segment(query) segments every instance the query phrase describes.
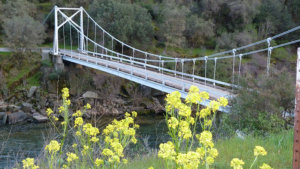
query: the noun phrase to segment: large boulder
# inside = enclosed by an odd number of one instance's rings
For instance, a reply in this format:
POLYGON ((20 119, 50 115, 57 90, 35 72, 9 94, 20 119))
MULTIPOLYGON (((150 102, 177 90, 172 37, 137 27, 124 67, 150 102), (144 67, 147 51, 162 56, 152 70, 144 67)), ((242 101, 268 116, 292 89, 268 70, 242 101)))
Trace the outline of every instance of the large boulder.
POLYGON ((38 113, 34 113, 33 116, 34 121, 40 123, 48 121, 48 117, 42 115, 38 113))
POLYGON ((90 91, 85 92, 82 96, 84 98, 98 99, 99 98, 97 93, 90 91))
POLYGON ((25 121, 28 119, 28 115, 26 113, 22 112, 16 112, 14 113, 8 114, 7 118, 8 116, 8 119, 7 120, 9 124, 14 124, 25 121))
POLYGON ((29 91, 27 95, 28 98, 31 98, 34 94, 38 88, 37 86, 32 86, 29 91))
POLYGON ((21 106, 21 109, 25 112, 30 112, 33 106, 33 105, 29 103, 23 102, 21 106))

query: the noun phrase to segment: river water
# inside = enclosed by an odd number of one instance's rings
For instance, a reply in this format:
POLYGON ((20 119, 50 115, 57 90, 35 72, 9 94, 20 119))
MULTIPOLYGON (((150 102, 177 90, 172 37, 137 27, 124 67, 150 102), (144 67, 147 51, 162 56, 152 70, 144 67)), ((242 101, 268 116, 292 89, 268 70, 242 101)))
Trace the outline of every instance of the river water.
MULTIPOLYGON (((43 123, 39 124, 29 123, 21 124, 4 126, 0 127, 0 168, 10 168, 16 163, 27 157, 36 157, 40 154, 47 139, 49 135, 53 130, 50 123, 43 123)), ((145 138, 148 138, 148 144, 150 148, 157 148, 160 143, 166 141, 168 138, 167 133, 167 129, 165 123, 164 117, 156 115, 149 115, 145 116, 138 116, 135 122, 141 126, 137 131, 136 136, 140 145, 145 146, 145 138)), ((100 128, 105 126, 109 122, 115 118, 111 117, 101 117, 99 120, 92 122, 100 128)))

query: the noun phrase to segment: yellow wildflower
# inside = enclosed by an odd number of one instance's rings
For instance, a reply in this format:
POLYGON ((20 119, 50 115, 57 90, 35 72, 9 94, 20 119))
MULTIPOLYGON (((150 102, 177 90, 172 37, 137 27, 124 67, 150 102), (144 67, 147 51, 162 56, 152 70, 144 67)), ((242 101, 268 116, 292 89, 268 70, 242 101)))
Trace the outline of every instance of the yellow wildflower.
POLYGON ((65 99, 69 97, 69 89, 67 88, 63 88, 62 91, 62 97, 65 99))
POLYGON ((84 107, 87 109, 91 109, 91 106, 88 102, 84 107))
POLYGON ((77 144, 73 144, 72 147, 75 148, 77 147, 77 144))
POLYGON ((178 125, 179 123, 177 119, 178 118, 172 117, 168 120, 168 125, 169 127, 175 129, 178 125))
POLYGON ((213 164, 214 162, 214 158, 210 156, 209 155, 206 159, 206 163, 209 165, 213 164))
POLYGON ((185 100, 187 104, 188 103, 192 103, 196 104, 202 102, 202 99, 199 92, 199 88, 193 85, 192 85, 189 90, 189 92, 185 100))
POLYGON ((46 111, 48 116, 50 116, 53 112, 54 111, 50 108, 46 108, 48 109, 46 111))
POLYGON ((60 113, 64 111, 65 110, 63 106, 60 106, 58 109, 60 113))
POLYGON ((76 131, 75 135, 77 136, 81 136, 81 132, 80 131, 76 131))
POLYGON ((66 99, 66 105, 68 105, 68 107, 71 103, 72 102, 68 99, 67 101, 66 99))
POLYGON ((184 139, 188 139, 192 137, 192 133, 190 129, 189 123, 185 121, 181 121, 179 124, 179 130, 178 135, 179 137, 183 137, 184 139))
POLYGON ((82 112, 79 110, 77 110, 75 114, 74 112, 72 116, 78 117, 82 116, 82 112))
POLYGON ((133 111, 132 114, 133 117, 137 117, 137 112, 135 111, 133 111))
POLYGON ((95 143, 99 141, 99 138, 95 137, 92 137, 90 141, 91 141, 95 143))
POLYGON ((135 144, 137 143, 137 140, 134 136, 131 140, 132 143, 135 144))
POLYGON ((212 133, 209 131, 203 131, 200 135, 200 136, 198 135, 199 142, 205 146, 206 147, 213 147, 214 145, 212 139, 212 133))
POLYGON ((104 161, 102 159, 96 158, 95 163, 96 166, 98 167, 103 164, 104 164, 104 161))
POLYGON ((76 154, 68 152, 67 155, 67 161, 70 162, 71 162, 78 159, 78 156, 76 154))
POLYGON ((218 100, 219 103, 224 107, 228 105, 228 100, 224 97, 220 97, 218 100))
POLYGON ((231 161, 230 166, 234 168, 235 169, 243 169, 243 167, 242 167, 244 164, 245 163, 241 160, 237 158, 233 158, 231 161))
POLYGON ((191 112, 191 107, 188 106, 184 104, 181 104, 179 107, 179 112, 177 113, 181 116, 188 117, 190 116, 192 111, 191 112))
POLYGON ((125 114, 125 117, 130 117, 131 116, 127 111, 125 114))
POLYGON ((267 153, 266 151, 263 147, 259 146, 256 146, 254 150, 254 156, 259 156, 260 155, 264 156, 268 154, 267 153))
POLYGON ((154 167, 150 166, 152 167, 147 168, 150 169, 154 169, 154 167))
POLYGON ((187 154, 179 153, 177 157, 176 162, 179 166, 180 165, 185 169, 193 169, 198 168, 198 166, 200 163, 199 156, 200 156, 197 152, 189 151, 187 154))
POLYGON ((213 100, 209 103, 208 108, 210 108, 213 112, 217 112, 215 111, 219 110, 219 107, 222 105, 220 103, 214 100, 213 100))
POLYGON ((219 154, 217 149, 213 148, 212 148, 208 150, 209 154, 209 156, 213 157, 211 158, 216 158, 218 155, 219 154))
POLYGON ((60 143, 59 143, 55 140, 54 140, 50 141, 50 142, 45 148, 46 151, 47 149, 49 153, 55 153, 60 150, 60 143))
POLYGON ((78 127, 83 125, 83 121, 82 117, 77 117, 75 120, 74 125, 75 123, 74 127, 77 127, 78 125, 78 127))
POLYGON ((173 143, 169 141, 170 142, 160 144, 159 148, 160 147, 158 154, 158 157, 165 159, 170 159, 175 160, 176 152, 175 152, 173 143))
POLYGON ((40 167, 35 165, 34 164, 34 158, 25 158, 27 159, 23 160, 22 159, 23 169, 37 169, 40 167))
POLYGON ((95 135, 99 134, 99 129, 95 127, 94 127, 89 123, 88 123, 83 126, 83 130, 87 135, 92 136, 97 136, 95 135))
POLYGON ((113 151, 109 150, 111 149, 106 148, 104 150, 103 148, 102 155, 107 156, 113 156, 114 155, 113 151))
POLYGON ((267 164, 263 163, 262 167, 261 165, 260 168, 261 169, 274 169, 272 167, 267 164))

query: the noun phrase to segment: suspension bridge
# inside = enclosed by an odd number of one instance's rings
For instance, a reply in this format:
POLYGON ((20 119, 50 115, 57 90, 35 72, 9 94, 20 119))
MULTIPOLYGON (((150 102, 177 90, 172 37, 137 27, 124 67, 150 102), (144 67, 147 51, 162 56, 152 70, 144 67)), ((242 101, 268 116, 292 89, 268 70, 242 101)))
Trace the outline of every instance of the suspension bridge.
MULTIPOLYGON (((300 29, 300 26, 294 28, 263 40, 244 46, 230 50, 217 53, 211 55, 194 58, 179 58, 161 55, 152 53, 135 48, 113 36, 97 23, 88 13, 84 8, 67 8, 55 6, 49 14, 46 19, 52 14, 54 14, 54 38, 52 54, 62 58, 63 60, 99 70, 164 92, 170 93, 176 90, 180 92, 183 98, 185 98, 191 85, 197 86, 202 91, 207 91, 210 95, 211 99, 216 99, 220 97, 235 97, 232 93, 233 89, 239 88, 239 80, 241 75, 242 63, 243 58, 259 53, 265 53, 266 57, 265 69, 268 75, 270 71, 271 52, 275 49, 300 42, 300 39, 292 40, 272 46, 272 41, 285 36, 300 29), (218 80, 216 76, 217 73, 218 63, 223 60, 229 60, 232 65, 231 70, 232 74, 227 81, 218 80), (208 62, 213 68, 208 72, 208 62), (209 73, 213 76, 208 77, 209 73), (198 72, 201 68, 202 72, 198 72), (260 49, 253 49, 258 47, 260 49)), ((200 103, 205 106, 209 105, 210 99, 200 103)), ((223 108, 220 110, 227 113, 227 109, 223 108)))

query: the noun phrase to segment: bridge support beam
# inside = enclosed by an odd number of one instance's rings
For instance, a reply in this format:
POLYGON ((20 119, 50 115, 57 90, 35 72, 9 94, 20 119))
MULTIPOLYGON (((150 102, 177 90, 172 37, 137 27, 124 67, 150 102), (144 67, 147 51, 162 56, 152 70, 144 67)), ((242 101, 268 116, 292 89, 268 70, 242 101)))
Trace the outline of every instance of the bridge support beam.
POLYGON ((84 36, 83 21, 83 7, 80 7, 80 51, 83 52, 84 50, 84 36))
POLYGON ((53 53, 54 55, 58 55, 58 20, 57 16, 58 8, 56 5, 54 8, 54 32, 53 47, 53 53))
POLYGON ((296 79, 296 90, 295 94, 296 96, 295 103, 294 122, 294 136, 293 155, 293 169, 299 169, 300 165, 300 49, 299 47, 297 51, 298 55, 297 60, 296 79))

